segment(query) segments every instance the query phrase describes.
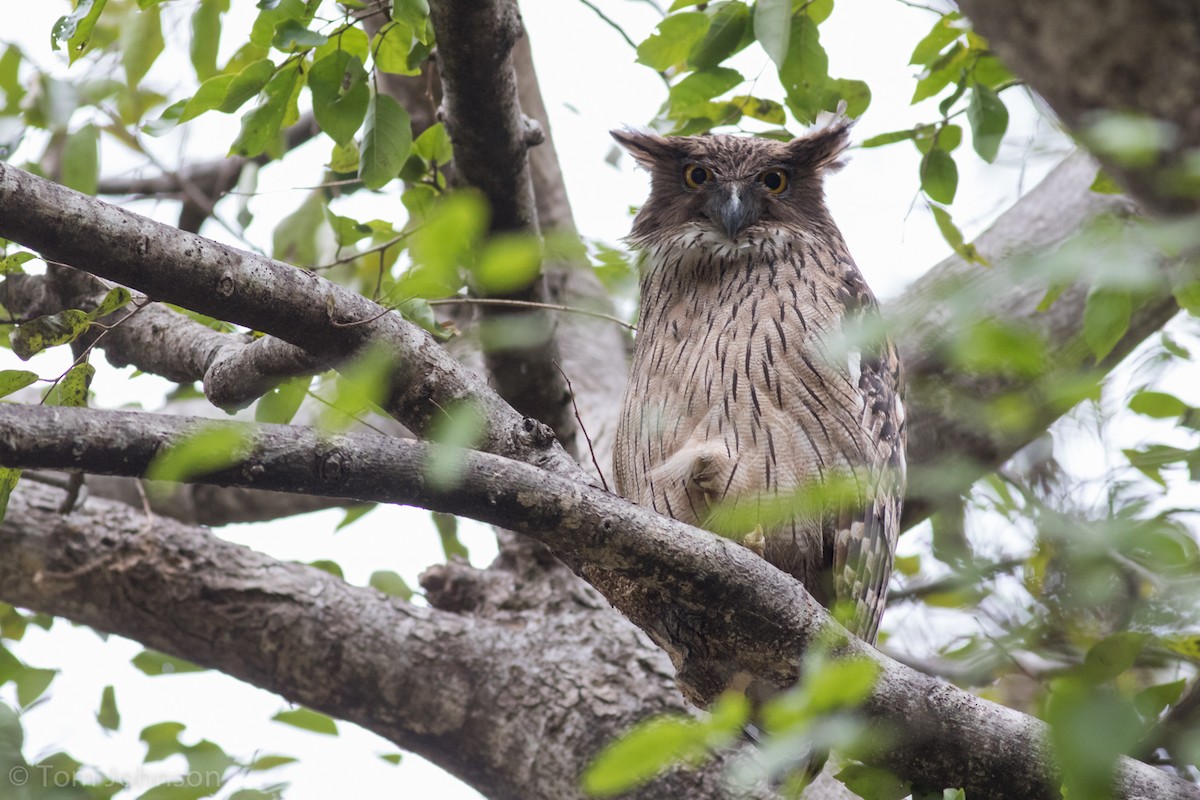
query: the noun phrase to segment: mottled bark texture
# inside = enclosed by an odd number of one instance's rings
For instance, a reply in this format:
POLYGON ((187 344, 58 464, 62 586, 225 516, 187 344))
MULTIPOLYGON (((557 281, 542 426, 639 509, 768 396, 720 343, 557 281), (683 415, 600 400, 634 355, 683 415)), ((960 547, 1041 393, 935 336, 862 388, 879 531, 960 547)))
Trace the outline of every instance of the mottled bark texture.
MULTIPOLYGON (((0 598, 120 632, 362 724, 434 759, 493 798, 579 798, 576 777, 597 746, 649 713, 684 709, 664 654, 544 552, 507 550, 497 565, 482 571, 453 563, 426 573, 426 594, 442 611, 417 610, 319 574, 218 542, 207 534, 94 499, 65 518, 56 513, 61 493, 28 484, 14 497, 0 540, 0 598), (407 684, 405 674, 423 675, 426 663, 437 665, 428 680, 407 684)), ((584 474, 541 434, 424 336, 393 316, 346 328, 345 322, 374 319, 381 309, 306 273, 153 224, 3 167, 0 176, 0 234, 148 294, 273 333, 324 363, 339 364, 370 342, 381 342, 396 356, 397 392, 390 410, 423 426, 436 403, 477 397, 490 425, 482 447, 579 482, 584 474)), ((1178 124, 1183 143, 1198 140, 1195 99, 1171 100, 1195 91, 1195 52, 1181 36, 1194 29, 1195 8, 1183 1, 1035 4, 1022 0, 987 4, 962 0, 981 30, 1069 124, 1097 108, 1145 112, 1178 124), (1129 54, 1127 69, 1096 70, 1129 54), (1091 40, 1092 62, 1076 50, 1091 40)), ((928 678, 913 691, 889 666, 867 709, 871 714, 913 718, 948 699, 931 721, 936 737, 910 725, 907 748, 881 758, 916 760, 911 777, 951 784, 963 770, 989 782, 970 797, 1028 797, 1026 781, 1046 766, 1026 745, 1038 734, 1026 718, 1005 712, 979 732, 967 726, 974 704, 928 678), (970 742, 976 732, 990 737, 991 747, 951 748, 941 760, 933 741, 970 742)), ((691 607, 687 622, 701 624, 715 652, 738 641, 720 638, 725 609, 765 602, 776 625, 795 623, 812 605, 806 595, 748 554, 684 529, 680 542, 707 542, 698 552, 659 536, 672 524, 655 518, 624 540, 626 567, 635 573, 644 558, 665 557, 683 589, 701 579, 720 600, 691 607)), ((1008 252, 1059 242, 1097 212, 1084 167, 1067 180, 1049 179, 1040 200, 1023 200, 981 246, 1002 281, 1009 272, 1008 252)), ((1009 455, 1025 436, 971 435, 932 383, 915 387, 909 423, 939 434, 912 455, 918 464, 950 453, 979 452, 978 463, 938 488, 958 492, 986 466, 1009 455)), ((624 349, 601 346, 581 332, 572 351, 563 346, 583 408, 609 421, 624 368, 624 349)), ((718 764, 641 792, 642 797, 723 798, 718 764)), ((923 353, 921 329, 899 341, 921 372, 966 382, 984 399, 1007 385, 975 382, 923 353)), ((1119 347, 1126 350, 1173 312, 1165 285, 1138 310, 1147 312, 1119 347)), ((764 670, 797 643, 785 638, 749 644, 747 667, 764 670)), ((536 168, 533 177, 541 226, 550 229, 557 180, 536 168)), ((1152 183, 1113 170, 1147 208, 1173 208, 1152 183)), ((596 552, 593 581, 618 572, 597 531, 579 538, 596 552)), ((1172 796, 1135 783, 1156 778, 1129 766, 1121 790, 1125 796, 1172 796)), ((1081 315, 1081 292, 1067 292, 1052 309, 1068 325, 1081 315)), ((953 279, 975 276, 978 268, 950 262, 937 268, 953 279)), ((582 293, 602 301, 602 291, 584 281, 582 293)), ((1054 341, 1051 358, 1078 345, 1054 341)), ((1017 299, 1010 312, 1028 314, 1028 299, 1017 299)))

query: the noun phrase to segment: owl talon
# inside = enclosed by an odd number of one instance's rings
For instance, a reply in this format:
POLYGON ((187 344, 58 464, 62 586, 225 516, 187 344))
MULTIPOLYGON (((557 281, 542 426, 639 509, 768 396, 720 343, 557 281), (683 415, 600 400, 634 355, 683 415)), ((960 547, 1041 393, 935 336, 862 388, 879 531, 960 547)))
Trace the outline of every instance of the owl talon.
POLYGON ((753 552, 760 557, 765 558, 765 537, 761 525, 757 525, 754 530, 749 533, 743 538, 742 543, 745 547, 753 552))

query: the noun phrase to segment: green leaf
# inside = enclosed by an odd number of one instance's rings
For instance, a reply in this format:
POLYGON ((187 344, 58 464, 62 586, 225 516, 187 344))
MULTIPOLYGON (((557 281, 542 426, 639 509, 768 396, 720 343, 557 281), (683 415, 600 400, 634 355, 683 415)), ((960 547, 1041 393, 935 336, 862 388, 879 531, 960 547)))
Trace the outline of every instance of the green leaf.
POLYGON ((430 10, 428 0, 395 0, 392 4, 392 19, 407 26, 422 44, 432 44, 434 32, 430 23, 430 10))
POLYGON ((416 297, 447 297, 463 286, 458 267, 465 265, 473 249, 487 228, 488 220, 488 209, 485 201, 477 193, 458 191, 442 198, 427 215, 422 225, 414 231, 410 239, 410 249, 413 265, 397 283, 394 292, 396 301, 416 297))
POLYGON ((87 50, 91 36, 98 20, 108 0, 79 0, 73 12, 58 19, 52 28, 51 39, 52 48, 57 51, 65 42, 68 50, 70 64, 74 63, 87 50))
POLYGON ((71 407, 87 407, 88 388, 95 373, 95 367, 86 362, 72 367, 52 388, 44 400, 44 404, 71 407))
POLYGON ((781 69, 787 55, 791 29, 790 21, 792 10, 791 0, 758 0, 754 8, 753 27, 755 37, 776 66, 781 69))
POLYGON ((120 35, 122 63, 126 74, 127 85, 131 88, 136 87, 165 48, 161 27, 160 10, 159 5, 152 5, 132 15, 132 21, 122 26, 120 35))
POLYGON ((469 551, 458 537, 458 519, 455 515, 436 512, 432 512, 431 517, 439 536, 446 561, 449 561, 457 557, 469 561, 469 551))
POLYGON ((309 563, 308 566, 315 568, 334 576, 340 579, 345 580, 344 572, 339 564, 333 561, 325 559, 320 559, 309 563))
MULTIPOLYGON (((1200 281, 1192 281, 1184 284, 1173 286, 1173 293, 1177 303, 1181 309, 1186 311, 1193 316, 1200 316, 1200 281)), ((3 265, 0 263, 0 275, 3 271, 3 265)))
POLYGON ((190 58, 198 80, 205 81, 217 74, 216 61, 219 49, 221 29, 221 15, 229 10, 229 0, 200 0, 191 18, 192 30, 189 46, 190 58))
POLYGON ((115 691, 112 685, 108 685, 103 690, 99 709, 97 715, 97 720, 102 727, 111 731, 119 730, 120 717, 115 698, 115 691))
POLYGON ((711 8, 713 12, 710 24, 704 36, 692 49, 688 56, 688 63, 698 69, 715 68, 726 58, 738 50, 750 20, 750 8, 740 0, 730 0, 727 2, 714 4, 711 8))
POLYGON ((998 374, 1025 377, 1036 377, 1046 370, 1049 358, 1046 345, 1036 331, 1025 327, 1006 323, 997 319, 985 318, 976 322, 953 342, 953 354, 955 362, 961 369, 977 374, 998 374))
POLYGON ((1123 190, 1111 177, 1109 174, 1102 169, 1097 169, 1096 175, 1092 183, 1089 188, 1090 191, 1103 194, 1121 194, 1123 190))
POLYGON ((1137 710, 1144 718, 1152 720, 1157 718, 1162 711, 1179 700, 1187 683, 1186 679, 1179 680, 1149 687, 1137 693, 1134 697, 1134 704, 1137 710))
POLYGON ((706 752, 704 732, 692 718, 671 715, 656 717, 637 725, 619 739, 605 747, 585 770, 581 780, 583 791, 589 795, 605 797, 619 794, 646 782, 678 762, 696 759, 706 752))
POLYGON ((38 374, 30 371, 20 370, 0 370, 0 397, 4 397, 36 382, 39 378, 38 374))
POLYGON ((250 771, 268 771, 297 762, 296 758, 288 756, 267 754, 258 756, 244 768, 250 771))
POLYGON ((777 72, 787 94, 787 104, 797 118, 805 122, 813 122, 822 107, 828 77, 828 56, 820 43, 818 28, 808 15, 798 15, 792 18, 787 56, 777 72))
POLYGON ((745 115, 762 121, 781 126, 786 125, 786 113, 784 107, 779 103, 769 99, 753 97, 748 95, 740 95, 732 98, 731 102, 745 115))
POLYGON ((58 346, 73 341, 85 332, 92 322, 87 313, 77 309, 70 309, 55 314, 42 316, 18 326, 10 335, 11 346, 15 354, 23 360, 28 360, 34 355, 48 348, 58 346))
POLYGON ((1008 126, 1009 116, 1005 104, 993 90, 977 83, 973 88, 967 111, 968 120, 972 129, 972 142, 975 150, 987 163, 993 163, 997 157, 1000 145, 1008 126))
POLYGON ((6 514, 9 499, 18 482, 19 478, 21 474, 21 470, 13 468, 0 467, 0 523, 2 523, 6 514))
POLYGON ((1083 329, 1084 339, 1098 362, 1108 355, 1125 334, 1128 329, 1132 313, 1132 299, 1128 292, 1102 287, 1092 289, 1088 296, 1084 311, 1083 329))
POLYGON ((300 79, 299 63, 297 60, 280 68, 264 87, 259 105, 243 116, 241 130, 230 148, 229 154, 250 158, 258 156, 270 147, 274 154, 281 152, 282 128, 296 116, 295 105, 298 94, 302 86, 300 79))
POLYGON ((833 79, 827 82, 827 98, 822 106, 829 111, 836 109, 840 101, 845 101, 846 105, 845 115, 854 118, 860 117, 867 109, 871 100, 871 93, 868 84, 863 81, 848 79, 833 79))
POLYGON ((382 593, 409 601, 413 595, 413 591, 399 574, 389 570, 383 570, 372 573, 369 580, 369 585, 382 593))
POLYGON ((346 509, 342 518, 335 527, 334 532, 341 531, 377 508, 377 504, 367 504, 354 505, 346 509))
POLYGON ((938 59, 924 71, 919 79, 910 103, 915 104, 923 100, 938 94, 953 81, 957 82, 962 78, 966 64, 971 52, 969 48, 965 47, 961 44, 957 44, 944 55, 938 59))
POLYGON ((247 429, 219 423, 208 423, 185 435, 157 455, 147 469, 146 477, 151 480, 182 482, 205 476, 228 468, 242 461, 249 449, 251 442, 247 429))
POLYGON ((378 190, 395 178, 408 157, 412 143, 411 121, 408 113, 391 97, 377 93, 372 96, 367 112, 363 140, 359 176, 368 189, 378 190))
POLYGON ((364 64, 370 55, 370 43, 366 33, 359 27, 351 26, 337 29, 325 44, 316 48, 312 55, 314 63, 334 52, 344 52, 357 57, 364 64))
POLYGON ((277 0, 273 2, 259 3, 260 12, 251 29, 250 40, 252 44, 264 50, 268 49, 272 45, 277 27, 289 20, 300 20, 307 21, 311 19, 311 15, 306 13, 307 9, 304 0, 277 0))
MULTIPOLYGON (((228 83, 217 83, 214 88, 219 87, 224 89, 213 99, 217 101, 207 108, 216 108, 224 113, 232 113, 257 94, 264 88, 275 74, 275 65, 268 57, 251 62, 232 76, 220 76, 228 79, 228 83)), ((201 97, 209 83, 221 80, 221 78, 215 78, 201 86, 196 96, 196 101, 201 97)), ((184 121, 192 116, 185 112, 184 121)))
POLYGON ((282 220, 273 233, 272 250, 274 258, 291 264, 310 267, 317 266, 321 256, 320 242, 323 234, 327 232, 328 222, 326 217, 327 199, 325 192, 319 190, 310 192, 303 202, 297 209, 282 220))
POLYGON ((1110 797, 1114 772, 1119 756, 1134 746, 1145 732, 1130 699, 1105 687, 1097 687, 1076 679, 1061 679, 1053 682, 1045 708, 1046 719, 1050 726, 1050 742, 1062 770, 1064 798, 1097 798, 1110 797))
POLYGON ((42 696, 58 674, 57 670, 26 667, 14 678, 18 702, 22 707, 27 708, 42 696))
POLYGON ((255 420, 259 422, 281 424, 286 424, 291 422, 306 396, 312 381, 312 376, 301 376, 283 381, 261 397, 256 404, 255 413, 255 420))
MULTIPOLYGON (((132 665, 146 675, 150 677, 202 672, 208 669, 182 659, 159 652, 147 649, 140 653, 131 660, 132 665)), ((182 731, 182 725, 178 727, 182 731)))
POLYGON ((934 25, 932 29, 917 45, 914 49, 909 62, 910 65, 926 65, 936 59, 943 49, 964 34, 967 27, 959 12, 951 12, 940 17, 934 25))
POLYGON ((22 251, 0 259, 0 275, 15 274, 24 274, 23 265, 29 261, 37 258, 36 254, 22 251))
POLYGON ((96 194, 99 177, 99 130, 93 125, 89 124, 68 135, 63 151, 62 172, 62 180, 63 184, 82 193, 92 195, 96 194))
POLYGON ((540 241, 535 236, 519 234, 508 234, 494 237, 487 242, 471 273, 474 287, 481 296, 500 296, 511 295, 528 287, 541 273, 542 254, 540 241))
POLYGON ((396 765, 400 764, 403 758, 403 755, 399 753, 392 753, 390 754, 380 754, 379 758, 392 765, 396 765))
POLYGON ((962 259, 971 263, 987 266, 988 262, 982 257, 973 243, 966 243, 960 229, 956 226, 949 212, 942 207, 935 204, 930 204, 930 208, 938 228, 944 239, 962 259))
POLYGON ((8 45, 0 59, 0 90, 3 94, 4 104, 0 107, 5 113, 13 115, 19 112, 21 101, 27 93, 20 79, 20 68, 23 57, 20 49, 14 45, 8 45))
POLYGON ((335 721, 326 715, 304 708, 298 708, 292 710, 282 711, 273 716, 272 720, 298 728, 325 735, 338 736, 338 729, 335 721))
POLYGON ((319 125, 338 145, 345 145, 352 141, 363 122, 371 99, 366 72, 359 58, 343 51, 335 51, 314 64, 308 74, 308 83, 312 93, 313 111, 319 125))
POLYGON ((171 756, 183 752, 184 746, 179 741, 178 737, 186 729, 183 724, 176 722, 161 722, 143 728, 139 735, 139 740, 147 744, 147 751, 143 762, 150 763, 163 760, 171 756))
POLYGON ((1176 396, 1167 393, 1155 391, 1140 391, 1129 400, 1128 408, 1136 413, 1153 418, 1173 418, 1181 416, 1188 411, 1190 407, 1176 396))
POLYGON ((1114 679, 1132 667, 1138 656, 1153 637, 1146 633, 1127 631, 1121 631, 1106 638, 1091 647, 1086 655, 1081 675, 1094 684, 1114 679))
POLYGON ((877 135, 864 140, 860 146, 863 148, 873 148, 911 139, 915 137, 916 133, 916 129, 905 130, 889 132, 877 135))
POLYGON ((851 763, 842 769, 835 777, 861 798, 868 800, 902 800, 908 796, 912 790, 911 784, 884 770, 857 763, 851 763))
POLYGON ((329 40, 326 36, 315 31, 310 30, 301 22, 295 19, 285 19, 277 26, 272 41, 272 46, 284 52, 296 52, 305 50, 325 44, 329 40))
POLYGON ((659 23, 655 32, 637 47, 637 61, 661 72, 684 62, 693 48, 697 46, 709 28, 710 20, 706 14, 699 12, 686 12, 669 15, 659 23))
POLYGON ((452 146, 451 141, 443 123, 438 122, 426 129, 413 143, 412 152, 426 161, 441 164, 447 164, 452 158, 452 146))
POLYGON ((410 55, 413 50, 413 34, 406 25, 398 22, 389 22, 379 30, 372 41, 371 50, 375 66, 381 71, 394 74, 413 76, 419 74, 420 69, 411 63, 410 55))
POLYGON ((89 312, 89 317, 93 320, 100 319, 118 310, 126 305, 132 300, 132 296, 129 290, 123 287, 115 287, 109 290, 99 305, 93 311, 89 312))
POLYGON ((958 176, 956 164, 951 154, 939 147, 934 147, 923 157, 920 167, 921 186, 925 193, 934 201, 944 204, 952 204, 956 192, 958 176))
POLYGON ((717 67, 718 68, 693 72, 671 88, 669 93, 672 117, 687 116, 690 109, 705 105, 711 99, 739 85, 744 79, 740 73, 733 69, 717 67))

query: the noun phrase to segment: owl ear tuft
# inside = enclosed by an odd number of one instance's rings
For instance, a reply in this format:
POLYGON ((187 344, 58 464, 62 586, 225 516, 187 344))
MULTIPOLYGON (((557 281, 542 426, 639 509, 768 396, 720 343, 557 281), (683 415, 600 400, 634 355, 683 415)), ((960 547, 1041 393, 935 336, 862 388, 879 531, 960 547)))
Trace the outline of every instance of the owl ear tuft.
POLYGON ((845 163, 841 156, 849 144, 849 131, 855 121, 841 114, 844 103, 839 106, 839 113, 818 121, 824 124, 793 140, 786 145, 794 169, 801 171, 819 172, 826 171, 831 172, 840 169, 845 163))
POLYGON ((677 150, 669 140, 649 131, 626 128, 610 130, 610 135, 645 169, 650 170, 668 163, 674 164, 678 157, 677 150))

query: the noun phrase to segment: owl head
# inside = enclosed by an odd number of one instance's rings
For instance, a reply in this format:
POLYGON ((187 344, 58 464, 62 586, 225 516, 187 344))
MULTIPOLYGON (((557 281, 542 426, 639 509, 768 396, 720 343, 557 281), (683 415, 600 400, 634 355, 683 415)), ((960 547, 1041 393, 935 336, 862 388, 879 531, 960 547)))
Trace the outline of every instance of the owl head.
POLYGON ((765 138, 723 135, 663 137, 646 131, 615 130, 610 133, 652 177, 650 195, 636 218, 630 240, 636 244, 650 244, 659 236, 698 227, 724 237, 733 244, 750 235, 831 223, 823 200, 822 175, 843 165, 839 158, 848 144, 851 121, 841 117, 787 143, 765 138))

